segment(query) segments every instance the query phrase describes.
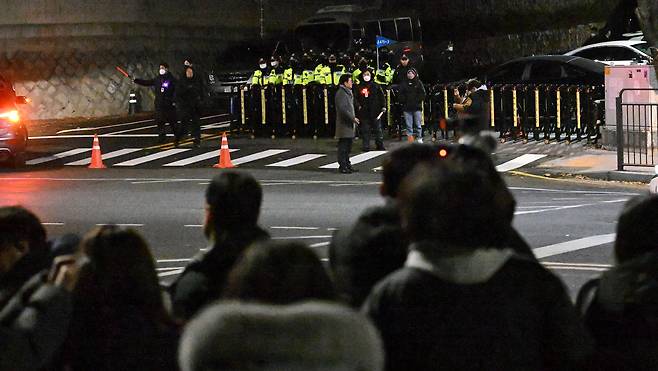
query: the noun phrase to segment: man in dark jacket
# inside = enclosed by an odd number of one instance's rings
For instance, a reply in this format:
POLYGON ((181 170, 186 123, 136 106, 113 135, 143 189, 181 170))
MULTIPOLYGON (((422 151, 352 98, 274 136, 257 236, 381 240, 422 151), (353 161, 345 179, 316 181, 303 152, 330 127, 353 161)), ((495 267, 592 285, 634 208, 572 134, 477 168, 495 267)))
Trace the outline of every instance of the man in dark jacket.
POLYGON ((229 272, 244 250, 255 242, 268 239, 269 235, 257 225, 262 199, 262 190, 260 185, 250 174, 239 172, 226 172, 214 177, 206 192, 206 215, 204 225, 204 234, 213 245, 209 250, 196 256, 188 265, 170 288, 174 316, 187 321, 203 307, 221 296, 229 272))
POLYGON ((165 125, 168 121, 175 139, 173 143, 177 146, 180 139, 180 132, 177 120, 175 103, 176 85, 176 81, 174 77, 169 71, 169 67, 167 63, 161 63, 159 66, 159 75, 153 79, 135 79, 134 82, 139 85, 153 87, 155 95, 155 120, 158 127, 159 142, 164 143, 166 139, 165 125))
POLYGON ((658 370, 658 355, 655 350, 658 349, 658 231, 655 224, 658 219, 658 195, 648 195, 631 199, 624 208, 617 224, 617 234, 614 246, 615 266, 600 277, 585 284, 579 294, 579 302, 585 315, 585 323, 594 337, 598 355, 597 364, 610 367, 598 369, 615 369, 611 365, 616 365, 617 369, 640 370, 658 370))
POLYGON ((355 89, 356 95, 355 99, 356 105, 356 115, 360 122, 360 132, 363 142, 362 147, 363 151, 370 151, 370 142, 371 130, 375 134, 375 142, 377 150, 384 150, 383 137, 380 120, 382 113, 386 111, 385 107, 384 94, 380 87, 372 81, 373 77, 372 70, 367 70, 362 73, 361 82, 355 89))
POLYGON ((198 147, 201 141, 200 124, 200 119, 201 103, 203 98, 204 92, 203 84, 201 78, 195 74, 194 69, 189 65, 185 70, 185 76, 180 81, 176 90, 179 113, 181 120, 181 132, 184 132, 186 125, 190 126, 192 135, 194 139, 194 146, 198 147))
POLYGON ((402 108, 407 130, 407 140, 412 143, 416 138, 419 143, 422 143, 422 108, 426 93, 422 82, 419 78, 417 72, 414 68, 410 68, 407 73, 407 79, 404 83, 400 85, 399 100, 402 108))
POLYGON ((335 96, 336 118, 336 126, 335 135, 338 140, 338 149, 337 154, 339 166, 339 173, 348 174, 355 172, 350 163, 349 155, 350 155, 353 139, 355 135, 355 124, 359 124, 359 119, 355 116, 354 101, 352 90, 353 84, 352 77, 348 74, 343 74, 339 80, 339 87, 335 96))
POLYGON ((400 59, 400 63, 396 68, 393 77, 393 85, 400 85, 406 82, 408 70, 411 68, 410 61, 407 55, 403 54, 400 59))
POLYGON ((405 267, 390 275, 375 287, 363 307, 380 331, 385 348, 387 370, 487 370, 491 369, 514 370, 568 369, 586 359, 591 351, 590 341, 560 280, 536 262, 515 257, 511 249, 497 248, 507 237, 501 231, 507 230, 511 221, 508 211, 501 208, 497 201, 499 187, 475 168, 451 161, 443 161, 437 165, 417 167, 405 180, 399 196, 403 228, 411 243, 405 267))
POLYGON ((49 267, 53 260, 46 239, 46 232, 37 216, 23 207, 18 206, 0 207, 0 309, 4 307, 20 288, 31 278, 36 274, 49 267))

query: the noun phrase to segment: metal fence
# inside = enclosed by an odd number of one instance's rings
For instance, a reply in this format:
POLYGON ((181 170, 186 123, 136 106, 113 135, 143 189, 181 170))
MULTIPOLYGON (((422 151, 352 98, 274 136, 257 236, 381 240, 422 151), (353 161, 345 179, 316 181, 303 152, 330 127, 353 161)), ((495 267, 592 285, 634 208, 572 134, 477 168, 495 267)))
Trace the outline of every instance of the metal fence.
POLYGON ((642 103, 637 99, 633 102, 623 102, 624 93, 629 92, 644 93, 658 92, 658 89, 622 89, 616 99, 616 129, 618 170, 624 170, 624 166, 653 167, 658 163, 658 100, 652 99, 646 93, 642 103))

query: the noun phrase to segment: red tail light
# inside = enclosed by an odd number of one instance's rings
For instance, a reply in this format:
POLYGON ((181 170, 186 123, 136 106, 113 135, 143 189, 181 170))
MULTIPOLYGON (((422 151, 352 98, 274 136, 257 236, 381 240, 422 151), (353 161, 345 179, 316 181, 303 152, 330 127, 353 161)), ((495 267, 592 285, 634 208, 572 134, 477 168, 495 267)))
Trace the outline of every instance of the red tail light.
POLYGON ((448 153, 449 152, 445 149, 440 149, 439 153, 439 157, 442 158, 443 158, 447 157, 448 153))
POLYGON ((13 111, 9 111, 1 113, 0 114, 0 119, 5 119, 13 123, 19 122, 20 120, 20 116, 17 110, 11 110, 13 111))

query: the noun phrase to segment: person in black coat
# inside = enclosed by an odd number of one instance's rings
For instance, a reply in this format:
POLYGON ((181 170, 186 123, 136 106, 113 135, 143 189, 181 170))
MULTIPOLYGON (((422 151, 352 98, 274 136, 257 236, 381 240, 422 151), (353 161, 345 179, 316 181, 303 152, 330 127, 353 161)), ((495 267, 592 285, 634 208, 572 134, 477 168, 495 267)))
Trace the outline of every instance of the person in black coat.
POLYGON ((231 270, 242 254, 252 243, 269 239, 269 235, 257 225, 262 199, 262 187, 249 173, 224 172, 213 179, 206 192, 206 217, 204 225, 204 234, 213 243, 211 248, 192 259, 178 278, 169 288, 174 316, 182 320, 189 320, 203 307, 220 298, 231 270))
POLYGON ((407 55, 403 54, 400 59, 400 63, 395 69, 393 77, 393 85, 399 85, 403 84, 406 80, 407 72, 411 68, 410 61, 407 55))
POLYGON ((380 114, 386 111, 383 91, 379 86, 372 81, 373 75, 371 70, 367 70, 362 73, 361 82, 355 89, 355 95, 356 115, 360 121, 360 132, 362 139, 362 147, 363 151, 370 151, 370 140, 371 132, 374 132, 375 140, 377 150, 384 150, 383 135, 381 127, 380 114))
POLYGON ((185 76, 179 82, 176 92, 177 103, 181 120, 181 131, 185 131, 186 125, 190 126, 192 136, 194 139, 194 146, 198 147, 201 141, 200 124, 201 103, 204 95, 204 89, 202 81, 200 77, 196 75, 192 66, 185 67, 185 76))
POLYGON ((173 75, 169 72, 169 67, 167 63, 161 63, 159 66, 159 74, 156 78, 150 79, 134 79, 134 82, 139 85, 153 87, 155 95, 155 120, 158 127, 159 143, 165 142, 166 137, 165 124, 169 123, 172 132, 175 138, 174 142, 177 146, 180 139, 180 132, 177 119, 175 103, 176 91, 176 80, 173 75))
POLYGON ((408 142, 413 142, 415 137, 419 143, 422 143, 422 108, 426 93, 422 82, 419 78, 416 69, 412 68, 407 71, 407 79, 404 83, 400 85, 399 100, 402 107, 404 117, 406 125, 408 142))

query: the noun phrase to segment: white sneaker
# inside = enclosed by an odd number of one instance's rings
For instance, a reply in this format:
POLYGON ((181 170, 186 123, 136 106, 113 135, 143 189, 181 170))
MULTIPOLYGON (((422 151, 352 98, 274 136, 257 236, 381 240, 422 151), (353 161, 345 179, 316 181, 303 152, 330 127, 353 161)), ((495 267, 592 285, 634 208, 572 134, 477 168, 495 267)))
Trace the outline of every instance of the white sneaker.
POLYGON ((422 137, 418 137, 416 141, 421 144, 423 143, 423 141, 422 137))

